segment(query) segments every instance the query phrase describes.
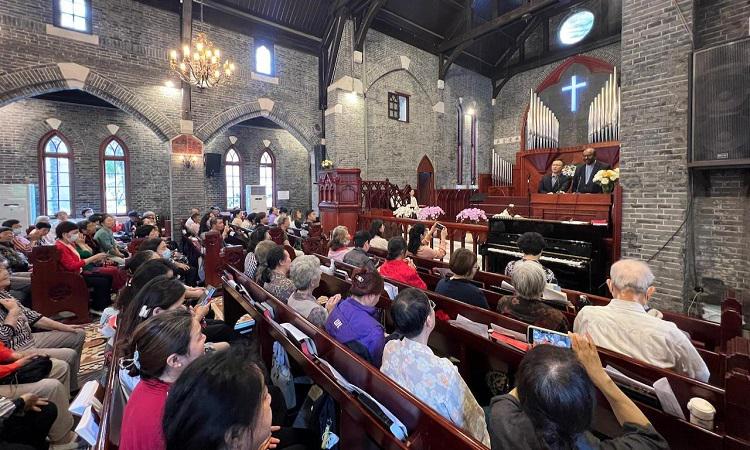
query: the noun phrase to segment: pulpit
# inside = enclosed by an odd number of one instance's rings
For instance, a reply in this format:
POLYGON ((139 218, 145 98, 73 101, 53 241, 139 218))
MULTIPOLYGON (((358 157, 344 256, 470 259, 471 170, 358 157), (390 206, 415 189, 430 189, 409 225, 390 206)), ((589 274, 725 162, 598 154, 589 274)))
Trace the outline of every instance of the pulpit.
POLYGON ((610 210, 612 203, 612 194, 572 194, 565 193, 561 194, 531 194, 531 217, 547 220, 573 220, 582 221, 601 220, 610 221, 610 210))
POLYGON ((321 174, 318 181, 319 195, 319 206, 322 228, 324 233, 330 233, 333 228, 340 225, 346 226, 351 234, 356 233, 358 216, 361 208, 361 186, 360 169, 352 168, 343 168, 325 171, 321 174))

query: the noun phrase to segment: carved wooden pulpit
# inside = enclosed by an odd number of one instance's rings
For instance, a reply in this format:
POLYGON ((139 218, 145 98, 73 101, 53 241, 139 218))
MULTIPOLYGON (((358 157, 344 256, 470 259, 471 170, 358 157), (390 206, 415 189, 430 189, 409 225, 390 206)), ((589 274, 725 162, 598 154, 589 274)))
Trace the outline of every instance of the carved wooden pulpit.
POLYGON ((361 186, 360 169, 352 168, 340 168, 323 172, 320 176, 318 181, 319 195, 319 207, 323 232, 328 234, 338 225, 346 226, 352 235, 356 232, 358 216, 361 208, 361 186))

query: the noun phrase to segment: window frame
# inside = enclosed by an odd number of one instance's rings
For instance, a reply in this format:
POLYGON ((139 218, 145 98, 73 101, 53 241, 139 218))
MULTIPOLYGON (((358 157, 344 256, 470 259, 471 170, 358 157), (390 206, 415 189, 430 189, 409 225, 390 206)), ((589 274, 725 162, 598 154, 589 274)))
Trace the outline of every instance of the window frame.
POLYGON ((410 123, 410 110, 409 106, 410 102, 410 95, 403 93, 395 91, 396 92, 387 92, 387 108, 388 118, 403 123, 410 123), (401 120, 400 117, 401 108, 400 107, 400 99, 404 97, 406 104, 406 120, 401 120), (392 108, 392 104, 395 100, 395 108, 396 109, 392 108))
POLYGON ((92 0, 83 0, 86 7, 86 15, 85 19, 86 23, 86 30, 80 30, 68 27, 62 25, 61 16, 60 0, 52 0, 53 4, 53 23, 56 27, 70 31, 92 35, 93 34, 92 5, 92 0))
POLYGON ((253 52, 252 56, 253 62, 253 70, 256 74, 269 77, 276 77, 276 65, 274 45, 271 41, 263 39, 256 39, 253 46, 253 52), (270 55, 270 73, 265 73, 258 70, 258 63, 257 52, 261 47, 265 47, 269 51, 270 55))
POLYGON ((260 155, 258 168, 259 180, 258 184, 261 185, 261 180, 260 173, 262 167, 271 167, 271 183, 272 187, 271 200, 272 206, 276 205, 277 199, 276 170, 276 159, 274 154, 270 147, 265 147, 262 151, 260 155), (269 164, 262 163, 263 155, 267 153, 271 159, 271 163, 269 164))
POLYGON ((244 203, 243 180, 242 161, 242 157, 236 147, 233 145, 228 148, 224 154, 224 179, 225 197, 224 195, 226 209, 229 210, 228 198, 227 179, 229 173, 227 169, 228 166, 235 166, 239 168, 238 175, 239 173, 239 204, 238 208, 242 210, 244 203), (238 162, 230 162, 226 159, 230 151, 234 151, 237 156, 238 162))
POLYGON ((46 174, 46 158, 48 155, 46 151, 47 144, 55 135, 66 145, 68 152, 66 156, 62 156, 51 154, 48 156, 59 158, 65 158, 69 160, 70 194, 70 210, 68 213, 73 216, 76 209, 75 200, 75 181, 74 152, 69 140, 58 130, 51 130, 43 135, 38 144, 38 164, 39 198, 40 212, 44 215, 54 215, 57 211, 47 211, 46 174))
POLYGON ((129 150, 122 139, 114 135, 104 139, 100 145, 99 153, 100 169, 100 186, 101 208, 104 212, 114 216, 127 214, 129 210, 131 194, 130 185, 130 167, 129 150), (115 161, 124 161, 125 175, 125 201, 126 205, 125 212, 122 214, 107 211, 106 190, 106 161, 110 160, 115 161), (123 157, 114 157, 105 155, 106 149, 112 140, 117 142, 123 150, 123 157))

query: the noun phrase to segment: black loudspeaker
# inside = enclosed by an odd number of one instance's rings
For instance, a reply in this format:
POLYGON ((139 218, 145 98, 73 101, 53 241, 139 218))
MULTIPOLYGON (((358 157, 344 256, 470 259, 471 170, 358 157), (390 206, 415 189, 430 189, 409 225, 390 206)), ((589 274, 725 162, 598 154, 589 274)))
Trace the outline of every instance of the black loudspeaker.
POLYGON ((206 177, 213 177, 221 173, 221 169, 222 155, 217 153, 207 153, 204 155, 204 159, 205 171, 206 177))
POLYGON ((724 166, 736 164, 747 164, 750 160, 750 75, 748 71, 750 67, 750 37, 694 53, 693 57, 692 116, 692 166, 724 166))

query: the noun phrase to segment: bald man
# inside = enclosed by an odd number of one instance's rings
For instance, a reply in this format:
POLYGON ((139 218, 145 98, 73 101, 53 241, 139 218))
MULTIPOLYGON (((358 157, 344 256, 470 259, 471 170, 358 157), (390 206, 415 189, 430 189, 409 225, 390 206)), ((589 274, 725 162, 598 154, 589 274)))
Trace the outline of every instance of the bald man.
POLYGON ((654 277, 648 265, 641 260, 623 259, 612 265, 607 283, 613 298, 607 306, 586 306, 579 311, 574 322, 574 333, 590 334, 596 345, 631 357, 662 368, 670 369, 687 376, 704 382, 708 381, 710 374, 706 365, 692 344, 688 335, 676 327, 675 323, 663 320, 647 312, 647 303, 656 290, 653 285, 654 277))
POLYGON ((590 146, 583 151, 583 163, 577 166, 573 177, 572 188, 572 192, 583 193, 602 193, 603 191, 600 185, 594 183, 593 178, 596 173, 601 170, 609 170, 610 166, 602 162, 596 161, 596 150, 590 146))

